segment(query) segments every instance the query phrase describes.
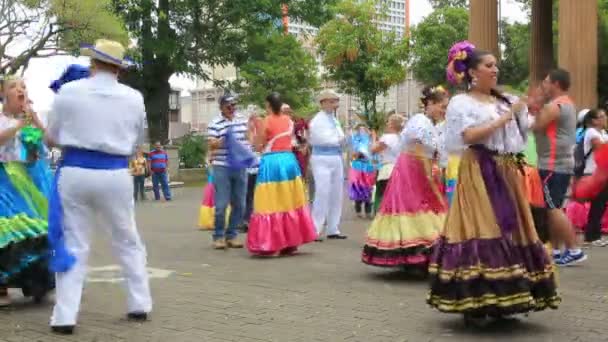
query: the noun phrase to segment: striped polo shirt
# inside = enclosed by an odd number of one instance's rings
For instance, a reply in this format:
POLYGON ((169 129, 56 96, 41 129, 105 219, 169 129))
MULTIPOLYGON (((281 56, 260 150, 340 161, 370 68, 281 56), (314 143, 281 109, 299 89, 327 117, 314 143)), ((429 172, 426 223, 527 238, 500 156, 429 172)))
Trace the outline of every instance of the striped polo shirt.
POLYGON ((154 150, 149 153, 148 158, 150 162, 150 167, 152 172, 157 173, 162 173, 166 171, 168 163, 168 157, 167 153, 163 150, 154 150))
MULTIPOLYGON (((208 126, 207 133, 208 137, 213 138, 225 138, 229 128, 232 128, 237 140, 247 146, 251 146, 247 138, 248 124, 248 120, 236 112, 233 120, 228 120, 221 114, 214 119, 208 126)), ((227 150, 223 147, 211 151, 211 163, 215 166, 227 166, 227 150)))

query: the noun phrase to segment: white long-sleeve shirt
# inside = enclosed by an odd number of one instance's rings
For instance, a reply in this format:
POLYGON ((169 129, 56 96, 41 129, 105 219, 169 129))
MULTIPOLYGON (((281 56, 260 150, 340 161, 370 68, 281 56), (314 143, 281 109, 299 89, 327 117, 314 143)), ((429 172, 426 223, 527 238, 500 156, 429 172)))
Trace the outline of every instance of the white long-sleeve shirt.
POLYGON ((48 120, 48 133, 53 142, 63 147, 72 147, 97 151, 119 155, 129 156, 133 154, 136 145, 143 142, 146 116, 143 97, 139 92, 118 82, 114 75, 102 71, 89 78, 76 81, 66 84, 61 88, 54 101, 48 120))

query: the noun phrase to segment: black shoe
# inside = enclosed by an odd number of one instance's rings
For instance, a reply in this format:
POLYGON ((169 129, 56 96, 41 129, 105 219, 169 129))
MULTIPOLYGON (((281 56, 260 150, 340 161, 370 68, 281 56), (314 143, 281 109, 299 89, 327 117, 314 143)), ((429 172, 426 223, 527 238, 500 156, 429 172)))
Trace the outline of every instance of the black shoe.
POLYGON ((346 235, 338 234, 331 234, 333 235, 328 235, 327 238, 330 239, 341 239, 339 240, 347 239, 347 236, 346 235))
POLYGON ((143 312, 133 312, 127 314, 127 319, 131 321, 142 322, 147 321, 148 317, 148 314, 143 312))
POLYGON ((67 325, 65 326, 51 326, 51 329, 53 333, 61 335, 72 335, 74 331, 75 326, 71 325, 67 325))

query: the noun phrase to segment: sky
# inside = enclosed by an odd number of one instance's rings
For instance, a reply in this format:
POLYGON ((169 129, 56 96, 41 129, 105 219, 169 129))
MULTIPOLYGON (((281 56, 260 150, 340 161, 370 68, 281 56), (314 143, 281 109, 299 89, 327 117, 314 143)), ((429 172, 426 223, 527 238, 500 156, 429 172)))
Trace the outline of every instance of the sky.
MULTIPOLYGON (((48 111, 52 103, 53 95, 48 86, 52 81, 58 78, 68 65, 73 63, 88 64, 88 59, 81 57, 81 58, 61 56, 42 59, 33 60, 25 73, 25 78, 31 98, 34 102, 34 109, 42 113, 48 111)), ((525 14, 520 7, 514 0, 502 0, 502 16, 509 21, 515 21, 522 22, 528 20, 525 14)), ((410 0, 411 12, 411 24, 415 25, 419 22, 432 11, 432 7, 427 0, 410 0)), ((194 81, 188 78, 173 76, 170 81, 172 85, 183 89, 183 95, 186 95, 188 90, 194 88, 194 81)))

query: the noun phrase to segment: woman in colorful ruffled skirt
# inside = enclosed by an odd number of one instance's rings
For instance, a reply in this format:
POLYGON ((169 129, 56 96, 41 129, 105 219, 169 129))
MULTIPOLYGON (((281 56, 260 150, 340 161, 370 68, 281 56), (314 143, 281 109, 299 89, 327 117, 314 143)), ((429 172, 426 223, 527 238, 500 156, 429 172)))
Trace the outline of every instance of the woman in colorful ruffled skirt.
POLYGON ((524 150, 528 127, 525 104, 505 97, 495 90, 497 77, 496 58, 489 53, 476 50, 469 42, 461 42, 451 48, 448 75, 450 82, 459 83, 465 80, 470 90, 451 99, 447 112, 447 144, 463 147, 455 195, 446 220, 444 229, 434 248, 429 269, 431 281, 427 303, 442 312, 464 314, 466 323, 483 324, 490 317, 498 318, 513 314, 558 307, 561 298, 557 295, 553 261, 536 232, 524 184, 524 176, 515 156, 524 150))
MULTIPOLYGON (((203 189, 203 194, 201 204, 199 211, 199 218, 198 225, 201 230, 213 230, 215 226, 214 227, 215 209, 215 200, 214 202, 215 189, 213 183, 213 175, 210 167, 208 170, 208 179, 207 183, 203 189)), ((228 221, 230 214, 230 207, 228 207, 226 214, 226 220, 228 221)))
POLYGON ((368 129, 361 124, 356 127, 357 130, 351 138, 353 158, 349 172, 349 197, 355 204, 355 212, 359 218, 363 218, 364 213, 370 219, 372 215, 372 198, 373 190, 376 179, 376 171, 372 162, 372 156, 370 152, 371 138, 368 129))
POLYGON ((317 235, 307 201, 301 171, 295 156, 292 151, 292 145, 293 123, 288 115, 281 114, 282 101, 277 93, 273 93, 266 98, 266 106, 269 114, 265 119, 262 127, 258 129, 257 148, 264 151, 260 164, 254 198, 254 211, 250 220, 247 241, 247 248, 252 255, 267 256, 287 255, 295 253, 300 245, 314 241, 317 235))
POLYGON ((54 289, 54 278, 48 269, 49 252, 47 239, 48 199, 51 183, 51 172, 45 159, 46 151, 42 141, 43 135, 42 125, 31 109, 23 80, 16 78, 3 81, 4 107, 0 117, 0 306, 11 304, 6 288, 11 287, 21 288, 25 297, 33 297, 37 301, 42 300, 48 291, 54 289))
POLYGON ((432 162, 437 149, 437 133, 431 119, 441 115, 447 104, 447 93, 441 87, 426 87, 423 92, 423 102, 425 106, 425 114, 417 114, 408 121, 401 135, 401 139, 404 151, 400 155, 392 172, 378 212, 368 232, 361 260, 368 265, 391 267, 406 266, 426 269, 432 245, 438 237, 444 223, 447 207, 443 197, 438 188, 436 180, 432 175, 432 162))

